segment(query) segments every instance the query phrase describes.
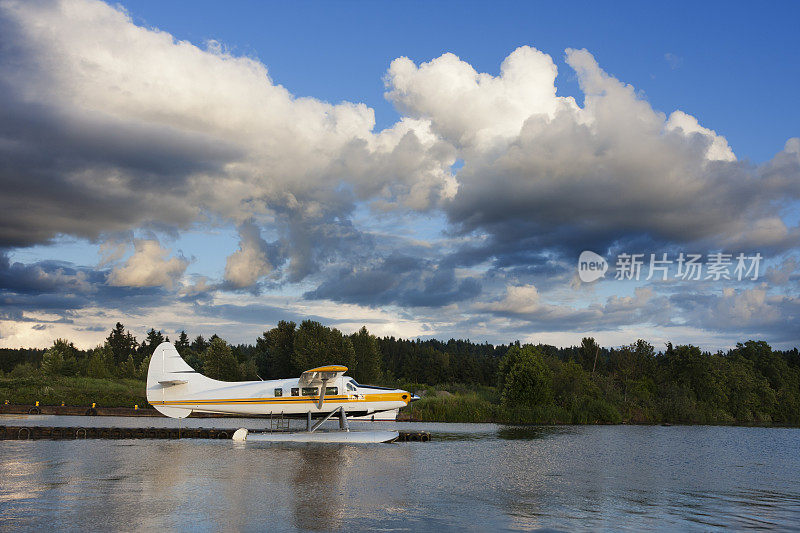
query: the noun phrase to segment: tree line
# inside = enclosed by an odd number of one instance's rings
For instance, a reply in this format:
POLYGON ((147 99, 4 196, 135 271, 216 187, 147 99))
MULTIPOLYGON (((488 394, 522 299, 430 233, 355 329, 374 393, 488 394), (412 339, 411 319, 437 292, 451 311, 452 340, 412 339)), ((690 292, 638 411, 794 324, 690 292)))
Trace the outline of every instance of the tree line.
MULTIPOLYGON (((298 324, 283 320, 257 338, 255 344, 230 344, 218 336, 190 338, 183 330, 173 342, 186 363, 209 377, 229 381, 293 377, 308 369, 327 364, 342 364, 350 368, 348 375, 363 383, 421 389, 433 388, 479 392, 481 397, 470 397, 482 417, 507 421, 577 423, 608 422, 748 423, 800 425, 800 359, 797 348, 778 352, 763 341, 746 341, 727 351, 708 352, 691 345, 667 345, 660 352, 643 340, 617 348, 602 348, 591 338, 584 338, 580 345, 563 348, 548 345, 475 343, 468 340, 412 340, 373 336, 365 327, 350 335, 310 320, 298 324)), ((154 349, 170 339, 152 327, 141 341, 118 322, 101 345, 89 350, 79 350, 70 342, 59 338, 49 349, 0 349, 0 374, 10 378, 38 375, 144 379, 154 349)))
POLYGON ((642 423, 665 422, 679 423, 800 425, 800 359, 797 349, 776 352, 764 341, 747 341, 728 351, 704 352, 695 346, 666 344, 665 350, 657 353, 652 345, 642 340, 616 349, 600 348, 592 338, 584 338, 580 346, 564 350, 542 345, 513 346, 498 363, 498 395, 506 417, 512 420, 532 419, 565 423, 620 422, 642 423))

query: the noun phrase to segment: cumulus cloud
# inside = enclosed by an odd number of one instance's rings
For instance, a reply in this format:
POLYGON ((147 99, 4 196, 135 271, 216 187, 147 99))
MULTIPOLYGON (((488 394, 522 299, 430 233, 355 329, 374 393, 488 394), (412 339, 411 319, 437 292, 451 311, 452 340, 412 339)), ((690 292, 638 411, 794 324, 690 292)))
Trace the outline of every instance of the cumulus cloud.
POLYGON ((524 122, 532 115, 552 116, 561 109, 577 109, 572 97, 557 97, 555 83, 557 69, 550 56, 528 46, 523 46, 511 53, 502 63, 500 76, 496 77, 475 71, 473 67, 450 52, 418 67, 407 57, 395 59, 388 70, 386 81, 388 89, 386 96, 403 111, 419 119, 430 119, 433 130, 458 146, 491 149, 497 140, 508 140, 517 136, 524 122))
MULTIPOLYGON (((417 66, 406 57, 393 60, 386 75, 387 96, 406 116, 391 128, 375 133, 373 109, 354 103, 329 104, 313 98, 298 98, 270 78, 266 67, 255 59, 233 56, 216 43, 203 50, 162 31, 135 26, 126 12, 92 0, 31 3, 8 0, 2 4, 0 58, 0 152, 6 164, 0 172, 9 192, 0 199, 0 247, 46 242, 59 233, 97 239, 105 234, 139 228, 183 228, 213 220, 271 226, 278 231, 287 261, 270 265, 295 282, 315 273, 333 254, 359 238, 349 218, 357 201, 371 201, 376 208, 426 210, 443 204, 453 226, 465 234, 476 232, 485 234, 484 259, 520 251, 520 246, 574 250, 592 241, 597 249, 639 235, 666 242, 713 241, 728 246, 784 246, 797 242, 799 234, 774 215, 775 202, 798 193, 798 156, 790 144, 773 164, 760 168, 737 162, 725 139, 687 114, 676 110, 667 118, 638 96, 634 89, 604 72, 586 50, 567 50, 567 62, 575 71, 585 95, 583 104, 556 94, 557 68, 549 55, 527 45, 514 50, 503 62, 498 76, 481 73, 451 53, 417 66), (460 157, 465 165, 455 176, 449 167, 460 157)), ((252 264, 258 257, 242 249, 231 259, 229 273, 240 283, 257 281, 265 271, 262 264, 250 278, 234 273, 236 264, 252 264)))
POLYGON ((479 308, 489 310, 522 315, 534 313, 540 308, 540 297, 538 289, 532 284, 527 285, 515 286, 510 286, 506 288, 506 294, 501 300, 485 304, 479 304, 479 308))
MULTIPOLYGON (((345 226, 355 200, 376 200, 425 210, 454 189, 449 167, 454 159, 452 151, 426 130, 427 124, 404 120, 388 130, 374 133, 374 111, 363 104, 346 102, 334 105, 312 98, 298 98, 270 78, 266 67, 255 59, 233 56, 217 45, 202 49, 162 31, 135 26, 124 11, 93 0, 52 1, 36 3, 7 0, 0 11, 0 156, 4 162, 0 176, 8 193, 0 197, 0 246, 22 246, 49 241, 59 233, 97 239, 105 234, 143 227, 180 229, 211 220, 237 224, 256 217, 282 229, 286 238, 305 236, 321 217, 345 226)), ((286 247, 295 265, 315 256, 316 242, 298 242, 286 247)), ((315 269, 303 264, 292 272, 298 278, 315 269)))
POLYGON ((268 244, 261 237, 259 229, 251 222, 245 222, 240 228, 240 241, 238 250, 227 258, 224 279, 237 288, 249 287, 253 285, 262 277, 270 273, 273 267, 267 256, 268 244))
POLYGON ((635 89, 603 71, 588 50, 567 50, 566 61, 575 71, 585 98, 582 106, 555 93, 556 68, 549 56, 524 46, 508 56, 498 77, 479 73, 450 53, 417 67, 407 59, 395 60, 387 76, 389 98, 418 120, 430 120, 431 129, 461 149, 464 165, 458 173, 458 193, 444 205, 450 220, 463 235, 483 235, 482 244, 468 243, 472 262, 491 260, 507 265, 531 250, 548 250, 571 260, 583 249, 606 250, 615 245, 637 243, 669 245, 690 243, 709 247, 786 249, 800 242, 800 233, 774 214, 789 199, 799 199, 800 167, 793 142, 771 162, 759 167, 737 161, 726 140, 682 111, 674 111, 668 119, 637 94, 635 89))
POLYGON ((689 136, 693 134, 697 134, 701 136, 701 142, 707 144, 705 155, 708 160, 731 161, 735 161, 736 157, 730 148, 725 138, 719 135, 714 131, 704 127, 699 124, 696 118, 682 111, 678 110, 672 113, 667 121, 665 126, 668 131, 679 131, 685 135, 689 136))
MULTIPOLYGON (((45 260, 27 264, 17 261, 11 261, 7 253, 0 251, 0 320, 31 323, 79 324, 87 309, 101 310, 103 316, 120 315, 120 310, 127 313, 155 307, 172 300, 163 287, 145 287, 113 286, 107 283, 109 272, 88 266, 79 266, 65 261, 45 260)), ((56 335, 64 335, 66 331, 62 328, 56 335)), ((4 342, 3 346, 14 346, 4 342)), ((27 327, 19 331, 28 331, 27 327)))
POLYGON ((765 276, 768 281, 776 285, 781 286, 786 284, 793 280, 795 281, 800 280, 800 261, 795 257, 786 257, 780 264, 767 269, 765 276))
MULTIPOLYGON (((63 320, 90 305, 132 309, 176 291, 185 304, 215 305, 215 297, 228 291, 303 282, 304 300, 326 300, 341 305, 413 307, 418 315, 454 306, 467 329, 485 320, 503 320, 528 329, 617 327, 637 323, 676 327, 685 316, 712 330, 746 319, 753 327, 796 328, 796 299, 753 290, 715 295, 700 288, 663 295, 641 286, 634 295, 574 306, 556 302, 550 290, 574 276, 574 261, 581 250, 642 252, 678 247, 707 250, 783 252, 800 244, 800 228, 788 226, 781 214, 800 200, 800 139, 789 139, 773 159, 759 165, 737 158, 724 136, 681 110, 657 111, 631 86, 604 71, 588 50, 566 50, 566 62, 576 75, 583 95, 577 98, 558 96, 557 67, 550 55, 526 45, 510 52, 497 75, 485 74, 451 53, 417 65, 405 56, 392 61, 385 76, 386 96, 404 115, 392 126, 376 132, 373 110, 361 103, 331 104, 312 97, 297 97, 276 81, 258 59, 234 56, 216 42, 201 48, 162 31, 135 25, 125 11, 94 0, 0 1, 0 251, 46 243, 63 234, 100 243, 100 264, 92 269, 61 262, 14 263, 0 254, 0 291, 4 315, 32 321, 31 310, 50 310, 63 320), (154 235, 212 226, 238 227, 239 245, 226 260, 223 279, 184 278, 188 262, 162 247, 154 235), (427 235, 418 247, 395 228, 381 234, 353 216, 362 209, 378 215, 389 212, 413 225, 431 214, 444 220, 446 246, 427 235), (132 234, 154 236, 136 241, 127 261, 132 234), (717 319, 701 316, 709 308, 717 319)), ((771 271, 771 280, 796 282, 791 261, 771 271)))
POLYGON ((611 330, 630 325, 644 322, 666 326, 672 325, 669 299, 664 296, 657 296, 650 287, 636 287, 632 296, 610 296, 603 302, 586 305, 573 305, 566 303, 548 303, 533 284, 524 285, 507 286, 504 295, 498 300, 475 304, 473 309, 488 312, 499 317, 510 318, 516 320, 516 327, 523 330, 532 328, 536 331, 588 331, 600 329, 611 330))
POLYGON ((123 264, 113 268, 108 278, 108 283, 113 286, 144 287, 172 287, 177 279, 181 277, 189 264, 188 260, 178 257, 169 257, 170 251, 164 248, 155 240, 138 239, 134 241, 134 254, 123 264))
POLYGON ((679 306, 686 322, 709 331, 734 332, 746 332, 754 338, 768 338, 778 342, 788 342, 797 343, 800 339, 798 335, 797 318, 800 314, 800 298, 787 294, 770 294, 765 285, 752 288, 725 287, 721 292, 706 294, 681 294, 672 298, 673 303, 679 306))

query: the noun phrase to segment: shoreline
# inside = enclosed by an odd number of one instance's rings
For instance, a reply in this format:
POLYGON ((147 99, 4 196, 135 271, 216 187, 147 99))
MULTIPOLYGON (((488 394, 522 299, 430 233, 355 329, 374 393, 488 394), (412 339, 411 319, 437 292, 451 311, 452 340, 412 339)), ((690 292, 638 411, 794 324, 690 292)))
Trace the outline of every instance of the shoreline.
MULTIPOLYGON (((120 407, 82 406, 62 406, 26 404, 2 404, 0 408, 0 415, 37 415, 60 416, 77 416, 134 417, 145 417, 168 418, 150 406, 135 408, 120 407)), ((395 422, 416 423, 493 424, 511 426, 547 426, 551 427, 568 426, 660 426, 664 427, 681 426, 743 427, 798 429, 800 426, 769 424, 707 424, 675 422, 640 423, 628 422, 612 423, 600 422, 581 424, 549 423, 513 423, 498 421, 465 422, 461 421, 424 420, 411 417, 401 412, 395 422)), ((197 418, 206 419, 243 418, 238 415, 215 414, 209 413, 193 413, 187 418, 197 418)), ((244 418, 260 418, 269 419, 269 415, 251 415, 244 418)))

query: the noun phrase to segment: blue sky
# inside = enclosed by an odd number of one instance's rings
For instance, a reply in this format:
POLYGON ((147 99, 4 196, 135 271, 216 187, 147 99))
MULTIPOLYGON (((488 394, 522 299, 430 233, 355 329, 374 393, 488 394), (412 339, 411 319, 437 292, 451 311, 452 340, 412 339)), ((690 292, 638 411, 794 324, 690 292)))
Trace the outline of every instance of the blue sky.
POLYGON ((360 101, 375 109, 378 128, 392 124, 399 115, 385 98, 382 77, 390 61, 404 55, 419 63, 451 51, 480 71, 497 75, 501 61, 518 46, 531 45, 551 55, 559 68, 558 89, 561 95, 581 96, 576 79, 564 62, 563 51, 567 48, 588 48, 608 72, 642 91, 655 108, 666 112, 679 108, 697 117, 706 127, 723 132, 735 151, 758 162, 770 159, 789 137, 796 136, 800 109, 794 102, 800 78, 800 65, 794 56, 800 45, 800 36, 796 30, 800 7, 796 2, 778 2, 757 6, 747 2, 673 2, 666 4, 631 2, 573 2, 566 6, 560 2, 232 2, 223 6, 211 1, 193 2, 190 10, 184 2, 121 1, 137 24, 157 27, 199 45, 213 38, 237 53, 256 57, 266 64, 274 80, 301 96, 312 96, 333 102, 360 101))
POLYGON ((60 335, 94 346, 117 319, 141 333, 149 327, 249 341, 280 319, 314 318, 349 331, 366 324, 374 333, 506 342, 517 338, 569 346, 587 334, 614 346, 641 338, 722 348, 756 336, 781 347, 800 344, 798 277, 800 110, 795 95, 800 75, 797 3, 745 4, 538 3, 418 2, 183 3, 126 1, 113 6, 76 0, 32 5, 10 1, 0 7, 0 84, 6 93, 0 104, 6 127, 0 129, 0 183, 6 193, 0 223, 0 346, 46 345, 60 335), (720 252, 764 254, 761 278, 752 282, 616 282, 613 268, 618 253, 720 252), (599 282, 579 283, 574 264, 584 248, 606 256, 612 270, 599 282))

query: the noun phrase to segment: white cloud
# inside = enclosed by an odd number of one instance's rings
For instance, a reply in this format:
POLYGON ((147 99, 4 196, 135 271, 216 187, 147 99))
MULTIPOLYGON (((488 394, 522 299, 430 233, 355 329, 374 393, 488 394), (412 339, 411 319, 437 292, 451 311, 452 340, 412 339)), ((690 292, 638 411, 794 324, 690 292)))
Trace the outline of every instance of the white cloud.
POLYGON ((533 115, 541 114, 550 118, 561 109, 576 109, 575 100, 570 97, 557 97, 555 83, 557 69, 550 56, 529 46, 522 46, 510 54, 502 63, 500 75, 496 77, 475 71, 472 66, 450 53, 417 66, 406 57, 395 59, 388 70, 386 81, 388 89, 386 96, 403 111, 416 118, 425 118, 430 120, 435 131, 449 141, 464 148, 477 147, 490 150, 497 141, 511 139, 518 136, 524 121, 533 115))
POLYGON ((112 238, 106 240, 100 244, 98 252, 100 256, 100 260, 98 266, 102 267, 116 262, 123 258, 128 251, 130 243, 130 239, 123 239, 117 240, 112 238))
POLYGON ((689 136, 693 134, 697 134, 705 138, 708 145, 705 154, 708 160, 731 161, 735 161, 736 157, 728 144, 726 139, 718 134, 714 131, 704 127, 699 124, 696 118, 682 111, 678 110, 671 114, 666 124, 666 129, 670 131, 680 131, 685 135, 689 136))
POLYGON ((724 138, 679 109, 669 117, 653 108, 634 88, 603 71, 589 51, 567 49, 566 60, 576 73, 586 99, 580 107, 570 98, 556 97, 555 66, 549 56, 529 47, 521 47, 508 56, 498 77, 480 73, 450 53, 417 67, 405 57, 394 61, 387 74, 388 97, 417 120, 430 120, 430 129, 458 147, 465 166, 457 173, 458 193, 444 204, 451 222, 465 234, 486 236, 486 256, 503 252, 520 256, 520 246, 544 249, 558 248, 570 254, 585 248, 604 249, 622 241, 645 238, 656 242, 685 243, 709 247, 790 247, 800 242, 800 233, 790 230, 774 212, 789 197, 799 198, 800 166, 790 144, 775 160, 782 163, 756 169, 738 161, 724 138))
POLYGON ((270 273, 273 268, 267 256, 266 250, 267 244, 261 237, 258 228, 250 222, 240 226, 240 236, 239 249, 228 257, 225 269, 224 278, 234 286, 240 288, 252 286, 262 277, 270 273))
POLYGON ((767 296, 766 288, 760 288, 737 290, 731 287, 723 289, 723 294, 718 300, 716 307, 716 315, 714 319, 722 323, 754 326, 758 325, 771 324, 780 317, 780 309, 774 304, 778 303, 767 296))
POLYGON ((499 311, 514 314, 530 314, 535 312, 541 308, 540 303, 540 296, 538 290, 532 283, 528 285, 512 286, 506 287, 506 294, 501 300, 494 302, 483 304, 478 304, 478 308, 493 311, 499 311))
POLYGON ((113 286, 148 287, 161 286, 171 288, 177 279, 182 276, 189 263, 186 259, 175 257, 168 258, 169 250, 162 248, 157 240, 141 240, 134 240, 134 253, 123 265, 113 268, 108 278, 108 283, 113 286))
POLYGON ((681 66, 683 62, 683 58, 671 52, 664 53, 664 58, 667 62, 672 70, 677 70, 681 66))
MULTIPOLYGON (((6 132, 0 124, 0 138, 14 138, 12 145, 0 144, 0 152, 10 170, 0 176, 10 189, 0 200, 0 246, 45 242, 60 233, 88 237, 147 226, 182 228, 211 220, 237 224, 253 218, 295 228, 284 232, 288 238, 301 226, 313 227, 325 219, 345 223, 356 199, 383 201, 384 205, 427 209, 455 191, 449 167, 455 159, 454 152, 429 131, 425 122, 405 120, 382 132, 374 133, 374 110, 361 103, 344 102, 334 105, 312 98, 298 98, 270 78, 267 68, 256 59, 233 56, 214 43, 205 50, 158 30, 135 26, 126 12, 92 0, 71 0, 37 3, 8 0, 0 8, 0 31, 13 43, 0 56, 1 107, 14 117, 13 127, 6 132), (36 166, 27 159, 29 153, 37 153, 36 166), (13 187, 15 180, 25 181, 26 187, 13 187)), ((305 257, 316 244, 312 240, 287 246, 288 253, 305 257)))

